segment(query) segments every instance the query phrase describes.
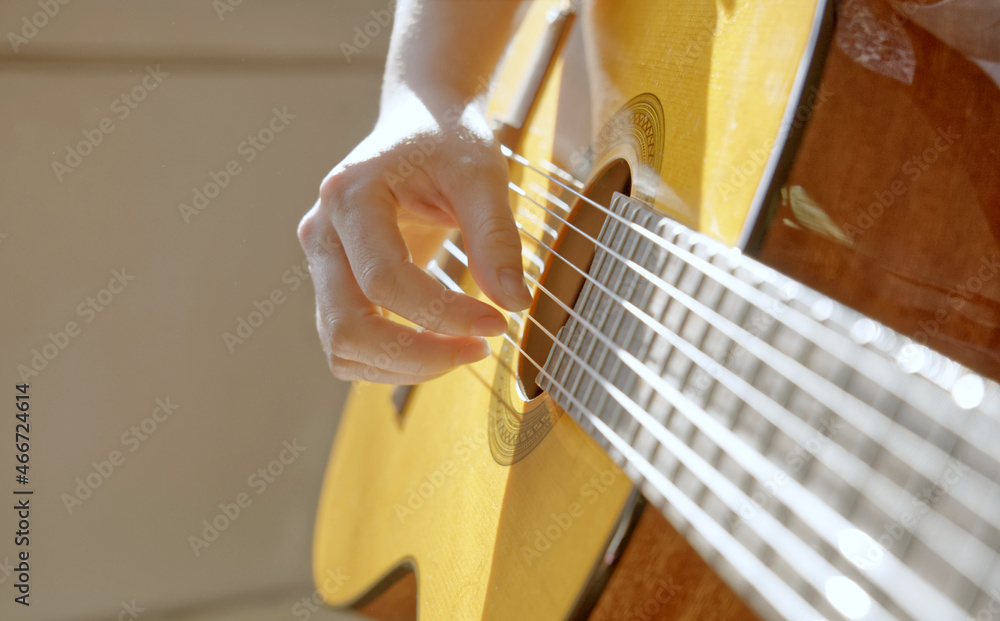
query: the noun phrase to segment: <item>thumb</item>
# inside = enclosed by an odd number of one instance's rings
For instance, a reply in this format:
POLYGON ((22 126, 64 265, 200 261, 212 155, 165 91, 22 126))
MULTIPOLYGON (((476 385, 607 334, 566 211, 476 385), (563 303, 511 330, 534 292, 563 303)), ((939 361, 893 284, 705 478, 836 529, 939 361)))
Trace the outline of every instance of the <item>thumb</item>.
POLYGON ((472 275, 480 289, 494 302, 509 310, 519 310, 529 307, 532 297, 524 281, 520 237, 515 224, 508 198, 506 165, 500 160, 494 165, 465 167, 453 171, 452 182, 442 189, 455 210, 455 215, 462 233, 472 275))

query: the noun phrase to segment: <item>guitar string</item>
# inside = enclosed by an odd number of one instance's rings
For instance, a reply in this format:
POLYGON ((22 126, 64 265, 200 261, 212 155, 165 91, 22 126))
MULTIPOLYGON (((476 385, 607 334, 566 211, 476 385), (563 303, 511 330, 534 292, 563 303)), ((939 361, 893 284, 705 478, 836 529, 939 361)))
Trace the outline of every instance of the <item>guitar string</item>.
MULTIPOLYGON (((991 535, 980 531, 982 536, 969 538, 969 534, 979 530, 979 526, 964 528, 938 511, 931 511, 905 530, 947 562, 973 584, 982 587, 983 581, 976 578, 986 573, 1000 576, 1000 562, 990 544, 986 542, 991 535), (957 544, 964 540, 968 544, 964 547, 957 544), (984 572, 986 567, 992 567, 992 571, 984 572)), ((949 488, 951 496, 973 512, 979 522, 999 531, 995 519, 1000 513, 994 510, 1000 499, 1000 487, 977 470, 971 470, 963 474, 963 485, 949 488)), ((924 439, 901 427, 877 409, 869 408, 868 414, 884 418, 891 429, 890 438, 895 441, 889 447, 906 464, 906 455, 913 454, 918 446, 924 445, 924 461, 918 463, 925 467, 921 475, 931 484, 938 486, 951 457, 924 439), (927 452, 937 457, 937 463, 928 466, 927 452)), ((886 496, 897 486, 881 475, 869 487, 876 487, 863 496, 887 515, 898 515, 901 511, 899 504, 892 506, 892 499, 900 496, 886 496)), ((959 438, 980 449, 985 457, 993 454, 985 444, 990 434, 970 435, 964 431, 970 428, 971 412, 953 417, 964 422, 943 426, 952 428, 955 434, 952 455, 959 438)), ((518 192, 529 201, 566 224, 566 220, 531 198, 524 190, 518 192)), ((957 411, 949 400, 950 407, 939 410, 943 416, 957 411)), ((924 504, 908 492, 904 492, 914 506, 924 504)), ((549 200, 567 212, 569 206, 549 200)), ((838 416, 843 412, 827 404, 838 416)), ((627 311, 642 318, 632 307, 627 311)), ((921 470, 909 464, 911 472, 921 470)), ((871 470, 866 464, 860 464, 863 470, 871 470)), ((876 440, 883 447, 887 443, 876 440)), ((594 239, 581 231, 584 236, 594 239)))
MULTIPOLYGON (((778 468, 748 447, 728 429, 657 376, 629 353, 624 351, 529 275, 532 284, 559 304, 641 376, 660 394, 747 472, 762 483, 773 480, 778 468)), ((698 479, 736 514, 750 498, 629 397, 584 361, 531 315, 522 311, 523 316, 541 330, 579 365, 689 470, 698 479)), ((843 571, 835 568, 769 513, 762 512, 747 525, 820 593, 829 578, 844 575, 843 571)), ((895 557, 882 558, 886 566, 869 579, 904 609, 910 608, 911 613, 930 610, 948 614, 949 600, 931 594, 935 589, 895 557), (914 601, 927 598, 935 601, 914 601)), ((839 534, 854 528, 851 524, 791 478, 788 484, 779 489, 776 497, 846 560, 853 563, 838 543, 839 534)), ((447 250, 466 266, 467 256, 450 243, 447 250)), ((873 619, 889 614, 873 601, 873 619)), ((551 380, 564 393, 569 393, 557 381, 551 380)))
MULTIPOLYGON (((572 395, 566 396, 607 439, 629 457, 628 461, 642 472, 650 484, 681 513, 684 517, 727 562, 772 606, 786 619, 800 619, 823 618, 797 591, 774 573, 768 566, 721 526, 671 482, 660 473, 592 412, 572 395)), ((558 383, 541 364, 532 358, 509 334, 505 333, 502 337, 545 377, 550 381, 558 383)), ((428 271, 451 290, 464 293, 464 289, 452 280, 442 268, 433 261, 428 266, 428 271)), ((499 354, 492 354, 503 364, 499 354)))
MULTIPOLYGON (((982 537, 972 539, 973 550, 963 550, 961 555, 955 556, 955 550, 959 548, 956 543, 968 538, 968 534, 979 527, 965 529, 955 525, 951 520, 943 518, 939 512, 935 511, 917 524, 926 535, 935 535, 929 538, 923 536, 913 528, 905 529, 911 534, 948 561, 975 584, 974 576, 983 574, 983 568, 994 564, 993 570, 988 573, 1000 575, 1000 561, 996 561, 996 555, 991 546, 984 542, 996 534, 981 533, 982 537)), ((951 431, 955 436, 950 450, 953 456, 959 439, 978 449, 989 459, 993 451, 988 445, 991 434, 970 434, 966 431, 975 427, 972 423, 973 412, 956 411, 955 405, 944 391, 927 393, 933 386, 930 382, 914 386, 912 381, 906 388, 906 395, 917 395, 909 400, 915 404, 919 398, 924 407, 915 408, 929 419, 951 431), (935 397, 939 403, 942 396, 944 400, 944 407, 934 407, 935 397), (931 416, 929 412, 937 412, 931 416)), ((1000 532, 995 522, 990 521, 989 517, 1000 515, 1000 510, 995 510, 1000 504, 1000 489, 995 481, 990 480, 977 471, 971 471, 967 477, 958 493, 953 493, 967 508, 979 508, 977 519, 979 524, 985 524, 1000 532)), ((897 432, 889 437, 897 440, 900 450, 910 454, 914 447, 920 445, 930 446, 932 451, 937 453, 938 460, 937 467, 941 467, 941 458, 948 460, 950 456, 942 452, 921 437, 909 434, 908 442, 898 440, 898 425, 889 420, 897 432)), ((569 206, 560 199, 535 183, 534 192, 565 212, 569 213, 569 206)), ((874 498, 885 499, 884 493, 892 489, 883 485, 878 485, 877 493, 864 495, 871 502, 874 498)), ((899 513, 898 505, 893 511, 885 500, 875 503, 887 514, 895 515, 899 513)), ((524 190, 518 191, 530 201, 551 214, 551 210, 532 199, 524 190)), ((534 168, 542 177, 557 183, 575 195, 581 195, 534 168)), ((705 263, 703 259, 691 255, 684 258, 690 266, 695 267, 692 260, 705 263)), ((986 422, 984 412, 978 411, 977 425, 981 425, 986 422)), ((744 283, 736 281, 741 285, 760 295, 765 294, 744 283)), ((960 368, 957 364, 942 358, 956 370, 960 368)), ((876 355, 866 349, 860 348, 864 355, 876 355)), ((721 272, 722 276, 734 280, 734 276, 721 272)), ((706 263, 708 268, 719 271, 717 267, 706 263)), ((702 270, 703 275, 717 278, 717 276, 709 274, 702 270)), ((886 364, 882 364, 883 369, 894 370, 886 364)), ((924 472, 923 477, 930 482, 931 478, 924 472)), ((622 216, 609 212, 621 221, 622 216)), ((946 384, 938 383, 939 388, 946 388, 946 384)), ((635 316, 635 307, 628 311, 635 316)), ((639 225, 628 223, 632 229, 639 225)), ((920 500, 914 499, 915 504, 922 504, 920 500)), ((874 409, 876 415, 885 415, 874 409)), ((944 472, 939 470, 938 479, 944 472)), ((556 214, 552 214, 561 220, 565 221, 556 214)), ((940 479, 933 484, 939 485, 940 479)), ((882 481, 888 483, 884 476, 882 481)), ((864 470, 869 468, 863 464, 864 470)), ((552 166, 558 172, 558 167, 552 166)))
MULTIPOLYGON (((950 385, 936 377, 925 376, 929 382, 909 381, 904 387, 896 388, 892 380, 898 379, 898 364, 894 367, 888 362, 867 349, 852 343, 863 358, 875 355, 874 368, 869 367, 866 374, 873 383, 881 386, 898 398, 900 394, 906 395, 898 403, 907 403, 927 418, 986 455, 991 455, 993 448, 990 444, 991 434, 968 434, 970 414, 964 411, 956 412, 955 404, 948 392, 950 385)), ((708 262, 682 250, 691 260, 684 258, 685 266, 697 270, 700 275, 720 284, 735 294, 729 282, 719 282, 718 278, 729 279, 741 287, 760 296, 768 295, 753 286, 743 282, 708 262), (708 270, 699 269, 697 263, 703 264, 708 270)), ((941 374, 950 374, 953 381, 958 376, 961 366, 937 354, 926 357, 941 374)), ((569 214, 569 206, 537 183, 531 182, 534 193, 569 214)), ((766 281, 769 268, 744 262, 742 267, 753 273, 762 272, 755 276, 766 281)), ((855 370, 868 362, 859 363, 855 355, 838 357, 847 367, 855 370)), ((990 515, 1000 515, 1000 495, 995 495, 991 498, 992 506, 983 509, 990 515)), ((873 340, 881 346, 887 341, 891 344, 894 338, 884 333, 873 340)), ((821 338, 809 338, 814 347, 820 347, 821 338)), ((760 309, 764 306, 754 301, 749 307, 760 309)), ((526 196, 527 201, 538 203, 526 196)), ((781 321, 771 313, 772 319, 781 321)), ((864 320, 874 326, 874 321, 864 320)), ((741 295, 747 301, 749 296, 741 295)), ((907 378, 913 377, 907 372, 907 378)), ((777 300, 771 299, 773 305, 777 300)), ((986 414, 980 410, 979 415, 986 414)), ((984 400, 983 405, 989 404, 984 400)))
MULTIPOLYGON (((530 197, 523 189, 511 183, 512 189, 532 203, 591 241, 613 258, 669 295, 756 356, 760 361, 776 370, 843 420, 889 452, 933 484, 948 468, 950 456, 934 445, 897 423, 875 408, 862 401, 769 344, 754 336, 640 265, 624 257, 550 209, 530 197), (914 462, 907 456, 914 453, 913 447, 922 445, 924 450, 919 461, 914 462)), ((997 498, 992 492, 996 487, 978 472, 970 471, 964 485, 955 490, 955 498, 985 522, 1000 531, 1000 515, 984 507, 984 499, 997 498)))
MULTIPOLYGON (((848 486, 861 493, 889 516, 896 507, 892 499, 902 497, 911 507, 918 499, 838 444, 832 442, 826 449, 813 455, 848 486), (862 486, 874 488, 873 493, 864 494, 862 486)), ((716 365, 717 372, 712 375, 717 381, 800 446, 805 446, 817 433, 813 427, 724 366, 716 365)), ((948 543, 967 535, 966 531, 935 511, 926 529, 936 535, 928 539, 918 532, 913 535, 973 581, 977 580, 974 568, 983 566, 973 561, 986 562, 996 557, 993 550, 976 539, 977 550, 964 550, 964 557, 974 563, 963 563, 955 558, 956 547, 948 543)), ((708 355, 661 324, 649 315, 595 279, 591 283, 622 307, 628 309, 644 324, 703 369, 708 369, 712 362, 708 355)), ((588 334, 593 334, 634 372, 650 384, 655 385, 666 381, 657 375, 638 358, 612 341, 596 326, 586 319, 530 276, 538 288, 581 324, 588 334)), ((574 270, 586 277, 585 272, 544 242, 527 231, 518 223, 519 228, 525 236, 544 247, 574 270)))
MULTIPOLYGON (((855 343, 843 335, 789 307, 783 318, 775 318, 804 338, 820 346, 850 367, 863 363, 881 374, 872 378, 896 396, 938 423, 957 434, 960 429, 953 417, 936 412, 949 410, 949 405, 939 400, 930 404, 924 401, 926 394, 914 395, 909 391, 896 386, 891 381, 893 369, 887 367, 879 355, 855 343)), ((506 147, 502 147, 503 154, 514 162, 550 181, 605 213, 625 226, 718 282, 734 293, 762 310, 764 306, 774 302, 767 294, 743 282, 710 263, 679 248, 652 232, 626 219, 533 165, 530 161, 506 147)), ((571 175, 551 164, 552 169, 562 172, 563 176, 573 179, 571 175)), ((988 453, 990 448, 985 446, 977 447, 988 453)), ((752 268, 754 263, 744 263, 743 267, 752 268)), ((560 207, 568 210, 568 206, 561 202, 560 207)), ((766 274, 760 274, 761 279, 767 279, 766 274)), ((583 186, 574 179, 576 185, 583 186)))
MULTIPOLYGON (((921 400, 927 395, 914 396, 910 391, 895 386, 890 380, 892 371, 877 354, 859 346, 846 337, 813 320, 792 308, 785 308, 788 312, 784 318, 774 318, 813 343, 820 346, 852 368, 860 363, 872 366, 874 370, 885 370, 881 377, 873 378, 895 395, 938 423, 957 434, 961 431, 961 424, 955 421, 955 417, 934 413, 954 408, 940 401, 932 403, 936 408, 921 400)), ((680 248, 659 236, 601 205, 534 166, 526 159, 504 147, 504 153, 514 162, 558 185, 577 197, 597 208, 635 232, 646 238, 687 264, 720 283, 735 294, 762 310, 775 301, 762 291, 743 282, 708 262, 680 248)), ((548 200, 568 213, 568 205, 551 201, 551 193, 546 193, 548 200)), ((744 262, 742 267, 749 269, 755 267, 752 262, 744 262)), ((990 446, 976 446, 985 452, 989 452, 990 446)), ((525 195, 525 191, 519 188, 515 192, 525 195)), ((767 279, 767 274, 757 274, 762 279, 767 279)))
MULTIPOLYGON (((695 256, 633 222, 626 220, 620 215, 599 204, 562 183, 532 165, 524 158, 506 149, 511 155, 512 160, 526 167, 542 177, 558 184, 574 195, 580 197, 627 226, 634 231, 638 231, 704 275, 714 279, 761 310, 766 303, 774 304, 774 300, 761 291, 725 272, 700 257, 695 256), (746 291, 735 291, 734 287, 742 288, 746 291), (764 303, 760 302, 761 297, 765 298, 764 303)), ((914 394, 913 386, 898 388, 884 378, 879 378, 897 396, 903 395, 908 402, 924 415, 947 429, 984 453, 989 454, 993 449, 981 435, 963 435, 965 416, 955 416, 955 405, 944 391, 930 394, 914 394), (938 398, 932 405, 938 407, 929 407, 926 397, 938 398)), ((797 330, 818 346, 823 341, 825 350, 827 338, 815 338, 809 335, 816 334, 823 336, 822 330, 828 331, 834 340, 839 339, 853 350, 840 357, 851 368, 857 365, 855 359, 859 356, 870 359, 871 364, 875 364, 875 370, 894 371, 882 358, 823 325, 803 316, 794 309, 786 308, 791 316, 797 316, 809 322, 804 329, 797 330)), ((532 184, 537 188, 535 192, 568 214, 569 206, 536 184, 532 184)), ((527 195, 526 191, 518 187, 512 187, 515 191, 551 214, 549 210, 527 195)), ((1000 515, 1000 498, 996 498, 996 506, 991 506, 986 515, 1000 515)), ((944 361, 955 369, 960 369, 959 365, 936 355, 934 359, 944 361)), ((550 168, 568 178, 573 178, 553 164, 549 164, 550 168)), ((770 269, 748 262, 744 268, 758 267, 770 271, 770 269)), ((986 490, 979 487, 975 493, 968 494, 971 498, 986 490)), ((941 467, 940 454, 936 465, 941 467)), ((948 389, 946 385, 938 384, 942 388, 948 389)), ((782 322, 781 318, 773 317, 782 322)))
MULTIPOLYGON (((996 552, 979 538, 967 536, 975 529, 965 529, 937 511, 925 513, 920 520, 906 528, 907 532, 947 562, 973 584, 979 583, 986 567, 996 563, 996 552), (963 540, 967 542, 966 546, 956 545, 963 540)), ((862 495, 887 516, 899 515, 902 511, 900 498, 909 499, 911 506, 921 505, 921 501, 908 491, 902 490, 880 473, 869 484, 868 492, 862 495)), ((995 484, 986 481, 991 489, 980 492, 979 500, 988 497, 996 498, 999 489, 995 484)), ((860 467, 867 474, 878 472, 861 462, 860 467)), ((981 517, 989 513, 980 512, 979 521, 989 523, 981 517)), ((940 484, 941 471, 935 479, 935 484, 940 484)), ((840 470, 830 470, 837 475, 842 475, 840 470)), ((996 567, 992 573, 1000 573, 1000 567, 996 567)), ((986 480, 978 473, 974 473, 982 481, 986 480)), ((642 314, 633 313, 642 321, 642 314)), ((968 502, 968 494, 965 505, 976 506, 968 502)), ((967 480, 969 475, 973 470, 964 474, 967 480)), ((589 280, 595 284, 600 285, 590 277, 589 280)), ((966 480, 962 484, 975 482, 966 480)), ((955 491, 953 485, 949 491, 955 491)), ((898 425, 892 421, 892 426, 898 425)), ((537 205, 537 201, 530 201, 537 205)))
MULTIPOLYGON (((940 556, 947 560, 970 580, 975 582, 975 577, 981 573, 984 564, 989 564, 995 555, 991 547, 976 538, 971 540, 971 548, 956 557, 955 547, 952 542, 961 540, 968 532, 939 513, 935 512, 907 530, 913 535, 920 535, 914 530, 918 525, 928 533, 934 532, 934 537, 917 536, 921 541, 940 556)), ((952 494, 968 508, 978 507, 978 517, 981 522, 992 525, 989 516, 994 516, 984 499, 997 499, 1000 488, 975 471, 968 471, 959 490, 965 490, 964 494, 952 494), (975 493, 971 493, 964 485, 969 485, 975 493)), ((906 437, 909 441, 900 448, 893 445, 901 462, 908 465, 912 471, 920 472, 919 468, 908 461, 906 456, 915 453, 913 447, 928 443, 907 430, 878 410, 868 407, 874 415, 886 421, 886 432, 893 438, 906 437)), ((881 477, 872 484, 879 486, 878 493, 865 494, 866 498, 890 516, 900 513, 899 505, 892 505, 893 499, 900 496, 884 496, 893 488, 880 484, 888 478, 881 477)), ((623 257, 528 196, 527 200, 546 211, 586 237, 621 261, 623 257)), ((921 473, 927 479, 937 484, 946 470, 942 464, 941 470, 921 473)), ((672 289, 669 293, 675 297, 684 296, 681 302, 693 299, 668 284, 672 289)), ((832 404, 824 404, 842 420, 846 417, 832 404)), ((881 446, 887 443, 883 440, 868 433, 870 438, 881 446)), ((727 326, 735 326, 720 316, 717 320, 727 326)), ((916 463, 924 466, 926 462, 926 449, 921 457, 925 460, 916 463)), ((587 274, 585 279, 595 284, 600 284, 587 274)), ((863 463, 862 467, 867 473, 874 470, 863 463)), ((632 314, 642 321, 642 315, 632 310, 632 314)), ((858 428, 854 420, 846 420, 848 424, 858 428)), ((749 336, 750 342, 759 342, 758 338, 749 336)), ((813 373, 818 381, 829 381, 813 373)), ((908 492, 903 493, 915 502, 914 497, 908 492)), ((739 326, 730 328, 734 331, 742 331, 739 326)), ((771 349, 786 358, 790 359, 779 351, 771 349)), ((769 365, 778 370, 783 371, 773 364, 769 365)), ((854 414, 853 419, 857 419, 858 415, 854 414)), ((761 361, 766 359, 758 355, 761 361)), ((746 338, 741 344, 746 345, 746 338)))
MULTIPOLYGON (((874 385, 879 385, 934 423, 950 431, 954 438, 949 449, 952 456, 959 447, 958 438, 987 456, 992 455, 992 447, 988 445, 991 434, 966 432, 973 427, 971 412, 956 409, 947 392, 961 371, 959 365, 936 354, 922 355, 931 350, 921 347, 915 351, 924 359, 924 367, 937 370, 929 375, 920 371, 930 381, 925 383, 910 381, 903 386, 896 386, 893 380, 898 378, 898 366, 893 366, 873 352, 854 343, 846 337, 831 331, 834 336, 840 338, 842 347, 832 347, 834 354, 849 368, 856 369, 866 364, 866 359, 873 359, 874 366, 867 366, 865 375, 874 385), (932 382, 945 391, 937 390, 932 382), (853 349, 854 353, 839 350, 853 349)), ((735 293, 737 288, 743 288, 738 294, 760 309, 764 308, 753 296, 767 298, 765 293, 725 272, 710 263, 678 248, 673 253, 692 267, 700 270, 701 274, 715 280, 735 293)), ((1000 499, 995 482, 985 478, 976 471, 963 489, 957 492, 967 506, 981 506, 980 516, 1000 516, 1000 499)), ((781 320, 786 327, 796 324, 794 330, 809 337, 814 347, 824 342, 822 349, 829 351, 829 339, 808 336, 829 329, 821 324, 817 324, 795 309, 791 309, 781 320)), ((913 442, 924 444, 920 438, 889 436, 900 450, 908 451, 913 442)), ((569 207, 561 200, 553 201, 554 195, 535 183, 536 193, 566 211, 569 207)), ((536 174, 557 184, 575 195, 579 194, 541 171, 529 166, 536 174)), ((928 469, 940 468, 942 455, 947 459, 948 455, 935 451, 937 460, 928 469)), ((573 178, 552 164, 547 167, 567 178, 573 178)), ((756 267, 760 271, 771 271, 750 261, 744 268, 756 267)), ((1000 527, 995 523, 990 525, 996 534, 1000 534, 1000 527)), ((883 341, 889 337, 884 334, 875 341, 883 341)), ((976 423, 983 424, 983 411, 976 423)))

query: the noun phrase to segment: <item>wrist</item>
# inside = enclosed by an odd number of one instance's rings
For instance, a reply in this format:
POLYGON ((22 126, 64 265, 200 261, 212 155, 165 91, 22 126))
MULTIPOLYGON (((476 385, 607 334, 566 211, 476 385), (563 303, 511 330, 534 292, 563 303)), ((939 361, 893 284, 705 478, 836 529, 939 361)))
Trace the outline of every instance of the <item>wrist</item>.
POLYGON ((394 85, 385 88, 381 99, 377 127, 400 127, 404 125, 414 130, 448 134, 461 133, 471 133, 482 139, 492 136, 487 120, 488 92, 484 92, 481 96, 472 97, 447 89, 428 88, 426 97, 422 91, 419 95, 405 85, 394 85))

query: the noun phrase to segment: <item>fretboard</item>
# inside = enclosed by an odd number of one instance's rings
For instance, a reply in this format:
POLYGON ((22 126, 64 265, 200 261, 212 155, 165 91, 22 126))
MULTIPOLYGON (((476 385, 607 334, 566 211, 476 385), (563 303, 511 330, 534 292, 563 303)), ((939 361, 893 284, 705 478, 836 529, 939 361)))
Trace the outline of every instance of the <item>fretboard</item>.
POLYGON ((1000 461, 1000 388, 967 369, 745 256, 665 218, 626 196, 617 195, 611 209, 629 224, 609 216, 583 291, 546 364, 549 379, 541 386, 595 438, 734 589, 765 619, 965 619, 1000 606, 1000 461))

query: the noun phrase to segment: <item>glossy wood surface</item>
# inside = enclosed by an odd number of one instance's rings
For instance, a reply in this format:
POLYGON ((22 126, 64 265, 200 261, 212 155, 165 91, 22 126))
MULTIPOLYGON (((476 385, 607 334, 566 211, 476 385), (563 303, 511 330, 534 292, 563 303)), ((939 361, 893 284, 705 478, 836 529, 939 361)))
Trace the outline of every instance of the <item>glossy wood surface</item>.
POLYGON ((670 525, 654 506, 648 505, 642 511, 627 548, 590 616, 590 621, 753 621, 757 618, 706 564, 698 554, 670 525))
POLYGON ((761 253, 761 259, 781 271, 992 378, 1000 380, 1000 88, 974 61, 879 0, 868 0, 852 10, 869 9, 885 31, 891 33, 901 53, 911 49, 912 64, 892 60, 888 52, 862 63, 859 50, 851 47, 852 29, 864 27, 841 15, 820 86, 823 99, 814 110, 761 253))

